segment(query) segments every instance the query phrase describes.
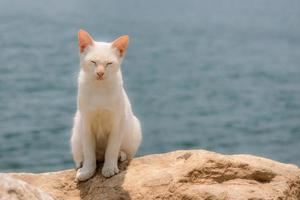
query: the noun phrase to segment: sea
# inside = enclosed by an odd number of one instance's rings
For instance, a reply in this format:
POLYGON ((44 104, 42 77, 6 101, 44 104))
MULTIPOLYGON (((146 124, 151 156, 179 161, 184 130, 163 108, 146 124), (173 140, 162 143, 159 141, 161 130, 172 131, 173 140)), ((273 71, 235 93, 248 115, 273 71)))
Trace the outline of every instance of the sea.
POLYGON ((300 165, 300 0, 253 0, 249 1, 233 0, 220 1, 214 0, 147 0, 129 0, 125 1, 109 0, 70 0, 58 1, 52 0, 40 1, 0 0, 0 172, 44 172, 61 170, 74 167, 69 142, 74 114, 76 110, 77 82, 77 75, 80 68, 77 43, 77 33, 79 29, 86 29, 97 41, 111 41, 127 33, 130 37, 130 43, 122 67, 125 88, 131 101, 134 112, 141 122, 143 131, 143 140, 137 156, 187 149, 201 149, 226 154, 249 154, 266 157, 281 162, 300 165))

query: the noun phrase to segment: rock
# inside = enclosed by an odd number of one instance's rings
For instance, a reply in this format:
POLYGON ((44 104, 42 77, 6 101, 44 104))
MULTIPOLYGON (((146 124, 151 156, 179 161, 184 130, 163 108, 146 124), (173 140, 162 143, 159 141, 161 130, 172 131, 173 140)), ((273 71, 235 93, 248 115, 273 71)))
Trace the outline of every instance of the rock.
POLYGON ((21 200, 25 199, 36 200, 53 200, 53 198, 44 192, 40 189, 36 187, 32 186, 25 182, 20 180, 15 179, 5 174, 0 174, 0 199, 3 200, 21 200))
MULTIPOLYGON (((68 170, 64 171, 38 174, 16 173, 8 174, 12 177, 26 182, 33 187, 37 187, 50 195, 55 199, 79 199, 124 200, 128 199, 139 200, 153 199, 188 200, 210 200, 245 199, 260 200, 283 199, 294 200, 300 199, 300 170, 296 165, 284 164, 264 158, 247 155, 223 155, 206 151, 198 150, 192 151, 179 151, 163 154, 151 155, 133 159, 130 163, 124 162, 120 164, 121 173, 117 175, 107 179, 101 176, 101 165, 93 178, 85 182, 75 183, 75 170, 68 170)), ((0 189, 1 195, 5 195, 8 191, 0 189)), ((2 185, 6 180, 1 179, 0 182, 2 185)))

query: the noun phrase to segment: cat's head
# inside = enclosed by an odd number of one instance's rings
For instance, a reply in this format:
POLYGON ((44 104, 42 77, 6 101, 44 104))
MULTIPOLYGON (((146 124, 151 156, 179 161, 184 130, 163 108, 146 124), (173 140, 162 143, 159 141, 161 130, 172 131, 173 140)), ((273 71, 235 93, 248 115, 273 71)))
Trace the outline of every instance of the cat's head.
POLYGON ((102 42, 97 42, 91 37, 89 33, 83 30, 79 30, 78 35, 78 43, 80 55, 80 64, 83 71, 96 80, 100 80, 99 81, 107 79, 115 75, 119 71, 121 63, 125 55, 129 40, 129 37, 126 35, 120 37, 110 43, 102 42))

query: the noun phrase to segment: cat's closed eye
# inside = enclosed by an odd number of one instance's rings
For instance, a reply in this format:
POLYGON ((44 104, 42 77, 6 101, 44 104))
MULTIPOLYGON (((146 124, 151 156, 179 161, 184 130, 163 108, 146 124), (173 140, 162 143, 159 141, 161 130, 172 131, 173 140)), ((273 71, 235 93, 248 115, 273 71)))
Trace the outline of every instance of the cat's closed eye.
POLYGON ((95 65, 97 65, 96 61, 89 61, 91 62, 95 65))
POLYGON ((113 64, 112 62, 108 62, 107 64, 106 62, 106 67, 107 67, 113 64))

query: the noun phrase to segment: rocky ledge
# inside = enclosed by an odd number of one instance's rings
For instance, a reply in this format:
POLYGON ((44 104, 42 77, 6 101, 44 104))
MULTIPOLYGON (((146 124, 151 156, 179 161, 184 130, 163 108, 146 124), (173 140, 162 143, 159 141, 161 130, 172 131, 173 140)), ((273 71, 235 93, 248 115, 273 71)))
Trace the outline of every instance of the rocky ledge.
POLYGON ((96 173, 93 178, 85 182, 78 183, 74 182, 75 170, 70 170, 55 172, 37 174, 23 173, 0 174, 0 199, 45 199, 49 200, 54 199, 72 200, 76 199, 123 200, 129 199, 138 200, 154 199, 187 200, 211 200, 244 199, 261 200, 265 199, 296 200, 300 200, 300 170, 296 165, 284 164, 264 158, 247 155, 223 155, 211 152, 199 150, 192 150, 190 151, 177 151, 164 154, 150 155, 133 159, 130 163, 126 162, 120 164, 121 172, 117 175, 107 179, 101 176, 100 169, 96 173))

